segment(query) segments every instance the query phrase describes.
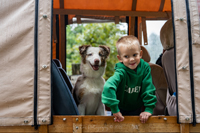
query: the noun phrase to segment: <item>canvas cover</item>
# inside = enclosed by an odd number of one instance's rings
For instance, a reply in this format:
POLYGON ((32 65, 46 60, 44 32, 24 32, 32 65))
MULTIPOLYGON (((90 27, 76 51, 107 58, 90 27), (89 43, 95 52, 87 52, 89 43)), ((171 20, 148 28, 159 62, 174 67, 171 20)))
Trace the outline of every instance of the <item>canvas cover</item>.
POLYGON ((190 0, 186 1, 173 1, 172 5, 173 7, 173 17, 175 37, 175 49, 176 57, 175 55, 176 67, 175 65, 176 72, 177 78, 176 76, 177 82, 177 97, 178 107, 177 105, 178 113, 178 122, 181 123, 191 123, 195 124, 200 122, 200 98, 199 100, 200 90, 199 88, 200 84, 200 65, 199 61, 200 41, 200 23, 199 19, 200 7, 200 0, 190 0))
POLYGON ((9 0, 0 0, 0 32, 1 30, 0 39, 0 105, 0 126, 21 125, 32 125, 51 124, 51 53, 51 24, 52 4, 52 0, 15 0, 17 1, 9 0))
POLYGON ((199 123, 200 123, 200 89, 200 63, 199 59, 200 55, 200 0, 190 0, 189 2, 190 14, 191 32, 191 37, 192 51, 193 65, 194 89, 194 94, 195 108, 194 113, 195 111, 196 122, 199 123))

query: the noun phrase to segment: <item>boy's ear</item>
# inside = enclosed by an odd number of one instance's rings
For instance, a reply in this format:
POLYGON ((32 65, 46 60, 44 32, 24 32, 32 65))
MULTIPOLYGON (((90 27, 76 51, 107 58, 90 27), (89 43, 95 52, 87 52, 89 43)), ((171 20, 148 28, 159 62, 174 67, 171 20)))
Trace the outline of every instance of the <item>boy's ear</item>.
POLYGON ((118 54, 117 57, 120 62, 122 62, 122 60, 120 56, 118 54))
POLYGON ((141 49, 140 51, 140 57, 142 58, 143 55, 143 51, 141 49))

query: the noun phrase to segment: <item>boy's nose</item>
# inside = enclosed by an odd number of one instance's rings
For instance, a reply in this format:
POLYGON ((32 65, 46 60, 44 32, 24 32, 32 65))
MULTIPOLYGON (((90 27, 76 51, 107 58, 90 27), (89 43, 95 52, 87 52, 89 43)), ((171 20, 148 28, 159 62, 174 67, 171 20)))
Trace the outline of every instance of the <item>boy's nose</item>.
POLYGON ((136 58, 132 57, 131 56, 130 60, 134 60, 136 58))

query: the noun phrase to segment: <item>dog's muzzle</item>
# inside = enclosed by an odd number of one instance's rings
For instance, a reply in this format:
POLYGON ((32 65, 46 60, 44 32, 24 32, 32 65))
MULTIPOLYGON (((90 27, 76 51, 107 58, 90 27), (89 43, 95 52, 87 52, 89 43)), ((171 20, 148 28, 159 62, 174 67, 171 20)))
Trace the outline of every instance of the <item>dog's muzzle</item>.
POLYGON ((97 58, 94 62, 94 65, 90 64, 93 69, 93 70, 97 71, 99 68, 99 60, 97 58))

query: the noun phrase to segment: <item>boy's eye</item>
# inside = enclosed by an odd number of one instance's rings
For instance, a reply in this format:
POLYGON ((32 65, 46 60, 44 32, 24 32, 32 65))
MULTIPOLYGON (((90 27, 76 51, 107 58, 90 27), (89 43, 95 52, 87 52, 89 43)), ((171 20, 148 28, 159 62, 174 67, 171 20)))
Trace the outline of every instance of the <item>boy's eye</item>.
POLYGON ((128 56, 123 56, 126 58, 128 58, 128 56))
POLYGON ((134 54, 133 56, 135 57, 139 54, 134 54))

